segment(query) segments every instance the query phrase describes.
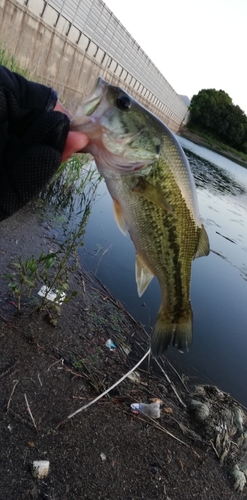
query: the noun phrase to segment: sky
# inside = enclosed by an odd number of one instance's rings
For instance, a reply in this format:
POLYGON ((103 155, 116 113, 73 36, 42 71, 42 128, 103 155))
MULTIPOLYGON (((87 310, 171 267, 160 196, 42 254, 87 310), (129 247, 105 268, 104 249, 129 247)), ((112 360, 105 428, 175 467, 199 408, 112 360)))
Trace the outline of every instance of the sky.
POLYGON ((130 33, 162 73, 178 94, 186 95, 190 98, 202 89, 213 88, 226 91, 237 105, 247 114, 247 0, 123 0, 103 0, 130 33))

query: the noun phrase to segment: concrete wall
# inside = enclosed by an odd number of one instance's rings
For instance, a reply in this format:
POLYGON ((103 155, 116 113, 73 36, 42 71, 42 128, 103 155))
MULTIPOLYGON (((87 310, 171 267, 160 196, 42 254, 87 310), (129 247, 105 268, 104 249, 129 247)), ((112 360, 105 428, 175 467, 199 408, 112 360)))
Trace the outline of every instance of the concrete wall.
MULTIPOLYGON (((65 102, 67 107, 73 112, 77 105, 88 94, 99 75, 112 84, 121 86, 140 102, 168 125, 172 130, 177 131, 181 123, 181 117, 163 102, 94 42, 55 10, 43 0, 28 0, 27 6, 16 0, 0 0, 0 40, 2 47, 7 49, 16 59, 22 67, 29 70, 30 78, 35 78, 39 81, 51 86, 57 90, 60 98, 65 102)), ((186 114, 186 107, 183 108, 186 114)))

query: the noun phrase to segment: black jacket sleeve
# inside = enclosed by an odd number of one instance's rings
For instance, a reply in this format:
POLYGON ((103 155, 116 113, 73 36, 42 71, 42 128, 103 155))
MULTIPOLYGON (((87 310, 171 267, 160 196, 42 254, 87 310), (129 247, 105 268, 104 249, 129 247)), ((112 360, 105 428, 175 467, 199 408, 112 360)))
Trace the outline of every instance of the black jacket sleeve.
POLYGON ((69 118, 62 113, 52 111, 57 101, 57 95, 53 89, 37 83, 31 82, 19 75, 11 72, 0 65, 0 220, 6 218, 24 205, 40 192, 53 175, 59 166, 69 129, 69 118))
POLYGON ((40 84, 28 81, 20 75, 13 73, 3 66, 0 66, 0 123, 7 120, 12 121, 22 119, 30 115, 34 115, 40 112, 52 110, 57 102, 57 94, 53 89, 40 84))

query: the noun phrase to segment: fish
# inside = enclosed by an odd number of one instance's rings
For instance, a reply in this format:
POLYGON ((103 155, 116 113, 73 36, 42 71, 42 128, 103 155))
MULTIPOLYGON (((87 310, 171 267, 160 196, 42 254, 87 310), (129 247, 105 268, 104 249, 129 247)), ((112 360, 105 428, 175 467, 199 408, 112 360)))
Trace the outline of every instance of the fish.
POLYGON ((195 258, 208 255, 210 250, 208 236, 200 217, 195 184, 188 161, 176 137, 168 127, 124 90, 105 81, 99 77, 94 88, 90 94, 79 106, 71 120, 71 129, 88 134, 89 142, 85 150, 94 157, 98 170, 103 177, 113 201, 115 220, 123 234, 129 234, 136 250, 135 273, 138 295, 142 296, 155 275, 158 280, 161 292, 161 302, 151 337, 151 350, 153 357, 160 357, 172 342, 177 349, 184 352, 192 342, 192 330, 193 316, 190 298, 191 272, 192 262, 195 258))

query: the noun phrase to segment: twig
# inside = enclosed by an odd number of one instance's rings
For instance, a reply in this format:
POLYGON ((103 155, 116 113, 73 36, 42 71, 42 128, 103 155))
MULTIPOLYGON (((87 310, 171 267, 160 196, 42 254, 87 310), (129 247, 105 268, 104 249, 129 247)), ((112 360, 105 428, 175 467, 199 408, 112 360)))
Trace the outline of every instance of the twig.
POLYGON ((100 258, 98 261, 98 262, 95 272, 95 276, 97 272, 100 265, 101 261, 103 257, 108 251, 110 248, 111 250, 112 245, 111 245, 106 249, 105 249, 100 258))
POLYGON ((71 414, 64 420, 59 423, 56 428, 60 427, 63 424, 68 420, 72 418, 76 415, 82 411, 86 409, 106 395, 124 380, 129 375, 138 368, 139 365, 143 362, 146 357, 150 355, 150 349, 149 349, 137 364, 129 371, 124 375, 115 383, 109 388, 102 393, 93 400, 88 403, 71 414))
MULTIPOLYGON (((165 433, 182 444, 184 445, 192 451, 197 457, 201 459, 200 455, 191 448, 188 444, 181 440, 173 434, 170 432, 158 422, 151 417, 145 414, 145 418, 146 417, 153 422, 153 426, 157 428, 165 433)), ((143 421, 145 422, 145 419, 140 417, 138 414, 138 418, 143 421)))
POLYGON ((1 315, 0 314, 0 319, 7 324, 9 324, 9 321, 6 319, 1 315))
POLYGON ((24 425, 26 425, 30 428, 33 429, 33 426, 31 422, 30 421, 23 418, 10 407, 9 409, 9 413, 11 414, 17 419, 24 425))
MULTIPOLYGON (((17 359, 12 365, 8 367, 5 371, 1 373, 0 378, 0 379, 4 377, 4 376, 9 374, 14 367, 19 363, 19 359, 17 359)), ((17 370, 15 370, 11 375, 13 376, 14 372, 15 374, 17 370)))
POLYGON ((42 386, 42 383, 39 372, 37 375, 40 385, 42 386))
POLYGON ((155 359, 156 364, 157 364, 162 372, 166 379, 169 383, 175 394, 178 399, 178 400, 183 407, 186 408, 186 405, 182 400, 177 392, 177 391, 174 385, 166 373, 161 366, 159 362, 155 359))
POLYGON ((93 283, 93 279, 92 278, 85 270, 86 269, 82 269, 80 265, 80 268, 78 272, 80 276, 83 280, 87 280, 91 285, 93 283))
POLYGON ((57 364, 60 363, 62 363, 63 366, 64 362, 64 358, 60 358, 60 359, 51 364, 48 368, 47 371, 50 371, 51 367, 52 367, 57 364))
POLYGON ((188 393, 190 392, 187 386, 180 375, 179 374, 177 370, 175 368, 165 356, 166 363, 167 362, 170 367, 176 374, 186 391, 188 393))
POLYGON ((26 394, 24 394, 24 396, 26 403, 29 414, 35 428, 37 432, 38 432, 36 424, 31 411, 27 398, 26 394))
POLYGON ((86 377, 87 379, 89 378, 84 372, 80 373, 74 371, 68 367, 63 368, 68 372, 72 374, 72 375, 77 377, 84 378, 86 377))
POLYGON ((215 446, 214 445, 212 440, 210 440, 210 443, 212 447, 216 454, 217 458, 220 458, 220 456, 215 446))
POLYGON ((247 407, 242 404, 242 403, 235 399, 228 393, 224 391, 221 391, 223 394, 231 398, 232 402, 233 401, 240 406, 245 410, 247 410, 247 407))
POLYGON ((16 380, 10 395, 7 405, 6 413, 8 413, 11 401, 12 398, 16 387, 19 381, 20 380, 16 380))
POLYGON ((112 299, 114 304, 120 309, 124 309, 123 305, 118 301, 117 300, 111 292, 96 275, 96 274, 92 272, 92 274, 97 281, 98 281, 101 286, 107 293, 110 299, 112 299))
POLYGON ((106 292, 108 295, 108 300, 110 300, 120 311, 124 311, 125 315, 129 318, 138 329, 145 333, 145 334, 149 339, 149 335, 141 323, 137 322, 133 316, 126 310, 123 304, 114 297, 110 291, 94 273, 92 271, 92 274, 97 281, 98 281, 101 286, 106 292))

